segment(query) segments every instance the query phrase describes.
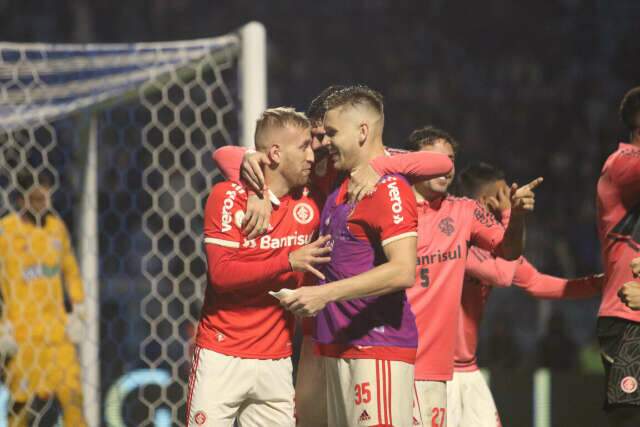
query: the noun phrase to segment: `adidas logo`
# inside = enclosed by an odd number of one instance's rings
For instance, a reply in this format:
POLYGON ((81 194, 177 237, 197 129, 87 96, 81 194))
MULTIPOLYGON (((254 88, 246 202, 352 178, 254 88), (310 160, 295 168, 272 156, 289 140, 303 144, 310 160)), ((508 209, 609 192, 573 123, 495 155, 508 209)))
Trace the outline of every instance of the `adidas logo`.
POLYGON ((422 425, 414 416, 413 418, 413 425, 416 426, 420 426, 422 425))
POLYGON ((368 411, 364 410, 363 411, 360 416, 358 420, 359 424, 361 422, 369 421, 371 418, 367 412, 368 411))

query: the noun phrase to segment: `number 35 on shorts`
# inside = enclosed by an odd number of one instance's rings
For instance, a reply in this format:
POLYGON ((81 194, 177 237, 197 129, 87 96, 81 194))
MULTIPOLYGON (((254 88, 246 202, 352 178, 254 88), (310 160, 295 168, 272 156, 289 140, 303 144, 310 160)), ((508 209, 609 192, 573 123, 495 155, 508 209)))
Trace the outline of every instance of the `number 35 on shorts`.
POLYGON ((370 382, 363 382, 355 385, 355 405, 359 405, 363 403, 368 403, 371 401, 370 382))

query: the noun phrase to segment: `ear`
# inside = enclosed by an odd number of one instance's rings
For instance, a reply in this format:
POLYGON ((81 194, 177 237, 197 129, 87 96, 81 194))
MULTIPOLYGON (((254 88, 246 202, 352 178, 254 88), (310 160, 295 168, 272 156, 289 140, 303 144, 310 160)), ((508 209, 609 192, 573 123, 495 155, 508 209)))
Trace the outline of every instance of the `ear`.
POLYGON ((277 144, 273 144, 269 149, 267 154, 273 165, 279 165, 281 161, 282 153, 282 152, 279 145, 277 144))
POLYGON ((364 143, 367 139, 370 131, 368 123, 364 122, 366 123, 361 123, 359 127, 359 140, 358 138, 359 145, 363 145, 364 143))

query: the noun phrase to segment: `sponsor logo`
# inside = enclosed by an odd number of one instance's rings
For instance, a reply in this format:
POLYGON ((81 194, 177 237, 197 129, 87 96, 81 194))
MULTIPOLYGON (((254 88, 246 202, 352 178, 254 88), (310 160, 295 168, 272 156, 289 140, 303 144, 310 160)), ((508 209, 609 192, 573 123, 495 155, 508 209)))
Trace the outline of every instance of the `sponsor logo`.
POLYGON ((60 265, 49 266, 42 264, 37 264, 28 267, 23 270, 22 274, 23 280, 28 281, 34 280, 40 278, 51 278, 57 276, 60 272, 60 265))
POLYGON ((438 225, 439 230, 443 233, 448 236, 451 236, 455 230, 454 224, 454 220, 450 217, 445 217, 447 218, 442 219, 438 225))
POLYGON ((195 414, 194 419, 195 423, 198 425, 204 425, 206 421, 207 417, 204 411, 199 411, 195 414))
POLYGON ((229 190, 226 192, 226 196, 223 202, 222 211, 221 222, 221 228, 223 232, 227 232, 231 230, 231 225, 232 221, 231 210, 233 208, 236 197, 238 192, 234 189, 235 190, 229 190))
POLYGON ((254 249, 259 247, 261 249, 275 249, 294 246, 303 246, 311 242, 312 234, 305 235, 296 233, 294 234, 278 238, 265 235, 261 237, 256 242, 256 239, 247 240, 245 239, 242 244, 242 248, 249 248, 254 249))
POLYGON ((360 423, 365 422, 371 420, 371 418, 366 410, 363 410, 363 411, 358 419, 359 424, 360 423))
POLYGON ((306 203, 298 203, 293 210, 293 214, 294 218, 298 223, 303 224, 308 224, 313 220, 314 216, 314 212, 311 206, 306 203))
POLYGON ((634 393, 637 389, 638 388, 638 384, 637 380, 633 377, 631 376, 627 376, 621 380, 620 386, 621 390, 625 393, 630 394, 634 393))
POLYGON ((428 265, 462 259, 462 251, 461 246, 459 243, 456 248, 452 250, 448 251, 441 251, 439 250, 435 253, 425 255, 417 257, 417 265, 428 265))
POLYGON ((285 236, 280 238, 272 237, 268 235, 263 236, 259 240, 259 249, 276 249, 285 247, 298 246, 302 246, 307 244, 311 242, 312 234, 304 235, 306 234, 298 234, 297 232, 292 235, 285 236))
POLYGON ((391 209, 393 213, 393 223, 397 224, 401 223, 404 219, 401 214, 403 210, 401 197, 400 196, 400 192, 397 185, 397 180, 394 178, 392 181, 390 178, 387 185, 389 198, 392 204, 391 209))

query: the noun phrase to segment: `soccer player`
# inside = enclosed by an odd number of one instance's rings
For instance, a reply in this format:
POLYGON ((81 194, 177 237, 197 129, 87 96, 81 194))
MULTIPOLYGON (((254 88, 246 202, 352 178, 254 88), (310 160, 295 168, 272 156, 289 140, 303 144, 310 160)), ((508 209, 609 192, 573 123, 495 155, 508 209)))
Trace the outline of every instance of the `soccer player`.
MULTIPOLYGON (((514 183, 508 192, 513 205, 510 223, 506 229, 477 201, 448 195, 448 189, 454 177, 455 169, 446 176, 416 183, 413 187, 418 203, 418 242, 416 282, 407 292, 417 323, 420 336, 415 368, 414 411, 414 425, 446 426, 446 382, 453 376, 453 362, 463 280, 468 247, 472 244, 512 260, 522 255, 525 215, 534 208, 535 196, 532 190, 543 180, 539 178, 520 188, 514 183)), ((431 127, 416 129, 410 136, 409 143, 412 149, 438 152, 448 155, 454 162, 457 149, 457 142, 444 131, 431 127)))
MULTIPOLYGON (((381 176, 393 173, 400 173, 408 178, 421 180, 445 174, 451 169, 452 163, 446 156, 429 152, 410 153, 400 150, 385 148, 385 155, 376 157, 365 166, 351 172, 348 191, 349 196, 359 201, 374 188, 381 176)), ((311 335, 313 331, 313 318, 306 317, 302 319, 303 337, 296 381, 296 417, 299 423, 307 427, 327 426, 326 395, 326 385, 324 367, 321 358, 314 353, 311 335)), ((311 103, 307 111, 311 124, 312 146, 316 154, 311 183, 317 201, 322 204, 325 197, 335 186, 338 179, 338 174, 328 156, 328 147, 322 144, 325 133, 323 125, 323 118, 326 111, 325 102, 330 95, 344 88, 344 86, 330 86, 320 93, 311 103)), ((225 177, 232 180, 245 179, 249 185, 258 191, 265 188, 262 169, 271 163, 262 153, 253 153, 239 147, 222 147, 215 151, 213 157, 225 177)), ((243 231, 250 237, 259 235, 266 229, 271 208, 257 197, 249 196, 243 231)))
POLYGON ((265 171, 265 179, 269 186, 269 196, 274 206, 270 219, 271 229, 257 239, 246 239, 240 230, 247 201, 247 188, 239 182, 228 181, 217 184, 213 187, 205 208, 205 244, 208 267, 208 284, 197 334, 187 407, 188 426, 232 426, 237 417, 240 426, 294 426, 294 413, 291 354, 294 320, 269 293, 295 288, 302 283, 303 272, 321 275, 314 266, 328 261, 329 248, 320 248, 327 239, 311 240, 318 226, 319 210, 306 188, 314 158, 311 147, 310 126, 307 117, 289 108, 274 108, 265 111, 257 123, 255 135, 256 148, 269 156, 274 165, 265 171))
MULTIPOLYGON (((404 291, 414 283, 415 265, 416 225, 415 200, 407 183, 400 177, 387 176, 380 181, 371 196, 357 202, 346 197, 349 181, 348 176, 326 201, 321 218, 321 233, 330 234, 332 251, 331 262, 321 269, 327 278, 318 286, 304 286, 282 299, 282 305, 300 316, 317 316, 314 337, 319 354, 324 358, 328 392, 328 425, 335 426, 381 425, 410 426, 413 365, 417 343, 415 320, 404 291)), ((328 148, 330 159, 336 169, 347 173, 367 165, 370 160, 384 154, 382 135, 384 120, 382 96, 364 85, 344 88, 327 98, 324 120, 325 135, 323 142, 328 148)))
POLYGON ((6 368, 6 381, 13 403, 9 416, 10 427, 27 426, 34 411, 31 406, 34 399, 56 397, 61 407, 64 424, 68 426, 84 426, 80 365, 74 344, 82 340, 82 303, 84 299, 83 286, 65 223, 51 209, 50 196, 53 184, 53 176, 48 172, 34 173, 28 169, 17 174, 17 212, 8 214, 0 220, 0 290, 2 294, 2 320, 12 328, 17 350, 11 357, 6 368), (73 310, 69 316, 65 310, 64 297, 65 290, 73 306, 73 310))
MULTIPOLYGON (((455 364, 453 378, 447 384, 448 427, 497 427, 501 425, 499 415, 490 390, 478 368, 476 355, 479 328, 485 306, 493 286, 504 287, 513 284, 520 287, 527 293, 534 297, 551 299, 586 298, 600 294, 604 275, 598 275, 570 280, 542 274, 523 257, 511 262, 494 256, 482 249, 472 246, 467 257, 455 354, 455 364)), ((509 189, 502 171, 485 163, 478 163, 465 168, 458 177, 459 189, 462 195, 479 201, 504 224, 508 224, 510 211, 509 189)))
POLYGON ((640 312, 631 310, 618 297, 618 293, 624 284, 633 280, 633 274, 629 264, 640 255, 640 87, 635 87, 626 94, 621 102, 620 113, 623 122, 630 132, 630 143, 620 143, 617 150, 609 156, 604 165, 597 186, 597 223, 606 278, 599 313, 597 329, 601 347, 607 385, 605 404, 605 410, 612 426, 640 426, 640 391, 637 386, 640 379, 640 359, 629 356, 637 352, 638 343, 637 338, 640 334, 640 312))

